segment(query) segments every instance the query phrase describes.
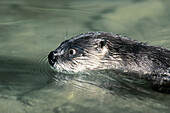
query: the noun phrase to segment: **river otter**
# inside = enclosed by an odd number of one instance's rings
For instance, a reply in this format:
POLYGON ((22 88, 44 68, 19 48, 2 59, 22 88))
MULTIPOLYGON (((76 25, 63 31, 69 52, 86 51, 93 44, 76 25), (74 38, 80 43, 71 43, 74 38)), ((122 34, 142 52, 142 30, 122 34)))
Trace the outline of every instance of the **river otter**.
POLYGON ((124 36, 112 33, 104 32, 89 32, 77 36, 63 42, 61 44, 57 49, 51 52, 48 56, 49 63, 55 68, 59 70, 63 70, 67 71, 76 72, 92 70, 96 70, 111 69, 118 71, 122 73, 134 75, 147 80, 151 82, 155 89, 162 91, 165 87, 166 89, 170 87, 170 50, 166 49, 167 48, 153 46, 134 40, 128 38, 124 36))

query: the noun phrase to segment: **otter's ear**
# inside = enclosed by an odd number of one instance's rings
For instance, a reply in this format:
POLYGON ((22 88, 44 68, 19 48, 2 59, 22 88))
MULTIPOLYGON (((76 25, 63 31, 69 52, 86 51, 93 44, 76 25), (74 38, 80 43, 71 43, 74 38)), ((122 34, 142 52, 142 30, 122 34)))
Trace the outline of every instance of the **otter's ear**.
POLYGON ((102 48, 107 44, 107 41, 105 39, 101 39, 99 43, 99 47, 102 48))

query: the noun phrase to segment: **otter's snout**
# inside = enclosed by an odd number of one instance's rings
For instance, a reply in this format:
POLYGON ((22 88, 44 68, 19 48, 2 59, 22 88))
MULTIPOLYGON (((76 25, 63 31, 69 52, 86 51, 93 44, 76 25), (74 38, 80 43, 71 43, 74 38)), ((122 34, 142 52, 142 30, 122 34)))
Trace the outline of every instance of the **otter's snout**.
POLYGON ((54 65, 56 61, 56 57, 54 53, 54 51, 50 52, 48 56, 48 60, 51 66, 52 65, 53 66, 54 65))

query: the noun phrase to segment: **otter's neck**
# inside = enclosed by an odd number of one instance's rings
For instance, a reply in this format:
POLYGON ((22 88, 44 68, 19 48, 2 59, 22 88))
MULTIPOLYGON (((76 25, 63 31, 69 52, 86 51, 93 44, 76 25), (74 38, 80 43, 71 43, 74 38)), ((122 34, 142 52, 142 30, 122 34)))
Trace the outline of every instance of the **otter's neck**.
POLYGON ((141 72, 141 74, 148 74, 159 71, 160 70, 164 71, 168 69, 170 66, 170 51, 167 49, 159 47, 151 46, 144 43, 142 43, 126 38, 120 38, 120 37, 116 39, 114 38, 109 39, 108 43, 109 55, 112 63, 113 68, 117 69, 121 69, 125 71, 134 72, 141 72))

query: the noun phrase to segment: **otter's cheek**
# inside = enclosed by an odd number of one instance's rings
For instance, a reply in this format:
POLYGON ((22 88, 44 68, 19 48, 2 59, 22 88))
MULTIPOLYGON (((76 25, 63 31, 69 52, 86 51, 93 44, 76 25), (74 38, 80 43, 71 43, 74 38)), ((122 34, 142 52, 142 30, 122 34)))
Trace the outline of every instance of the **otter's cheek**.
POLYGON ((76 67, 77 68, 74 67, 77 72, 88 71, 89 70, 93 70, 100 66, 100 63, 98 59, 93 58, 93 61, 92 59, 86 60, 81 60, 79 61, 78 59, 79 63, 76 67))
POLYGON ((62 63, 55 63, 53 67, 57 70, 60 71, 65 71, 63 70, 67 71, 70 71, 70 68, 64 64, 62 63))

